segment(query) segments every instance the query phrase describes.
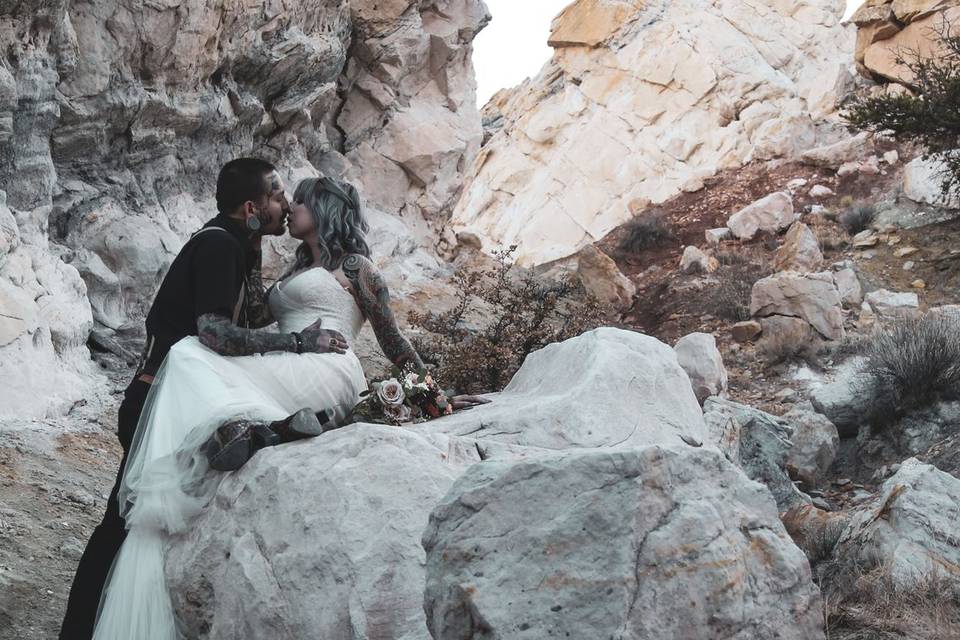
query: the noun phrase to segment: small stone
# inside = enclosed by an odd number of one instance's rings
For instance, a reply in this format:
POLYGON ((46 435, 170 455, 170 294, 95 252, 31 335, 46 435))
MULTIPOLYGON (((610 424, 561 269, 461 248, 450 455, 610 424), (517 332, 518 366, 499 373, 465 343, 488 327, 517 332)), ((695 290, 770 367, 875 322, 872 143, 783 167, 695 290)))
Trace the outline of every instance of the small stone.
POLYGON ((705 231, 705 236, 707 244, 711 246, 719 245, 722 241, 730 238, 732 234, 729 228, 723 227, 725 228, 709 229, 705 231))
POLYGON ((867 248, 876 246, 879 242, 879 237, 871 230, 867 229, 856 234, 853 238, 852 244, 854 248, 867 248))
POLYGON ((887 238, 887 242, 888 246, 893 246, 897 245, 901 242, 901 238, 898 236, 891 236, 887 238))
POLYGON ((773 397, 780 402, 791 403, 796 401, 797 392, 793 389, 787 388, 777 392, 773 397))
POLYGON ((835 486, 841 487, 852 484, 852 481, 848 478, 841 478, 834 481, 833 484, 835 486))
POLYGON ((892 150, 883 154, 883 159, 887 164, 892 165, 897 163, 899 159, 899 155, 896 150, 892 150))
POLYGON ((911 271, 915 267, 915 263, 912 261, 907 261, 903 264, 902 269, 905 271, 911 271))
POLYGON ((827 209, 822 205, 818 204, 810 205, 809 212, 812 215, 823 215, 827 209))
POLYGON ((919 250, 918 248, 910 246, 905 247, 900 247, 894 251, 894 255, 899 258, 907 257, 912 255, 918 252, 919 250))
POLYGON ((734 324, 731 329, 731 333, 734 340, 738 342, 749 342, 755 339, 761 334, 762 328, 759 322, 750 320, 752 321, 745 321, 734 324))
POLYGON ((718 261, 693 245, 686 247, 683 253, 680 264, 680 270, 684 273, 711 273, 719 267, 718 261))
POLYGON ((824 498, 817 496, 819 497, 812 497, 812 504, 819 509, 826 511, 833 511, 831 506, 824 498))
POLYGON ((926 289, 926 285, 925 281, 921 279, 918 279, 911 282, 911 287, 922 290, 926 289))
POLYGON ((805 186, 809 182, 803 178, 795 178, 786 183, 786 187, 789 191, 793 192, 805 186))
POLYGON ((828 187, 824 185, 816 185, 811 188, 809 193, 811 197, 817 198, 821 198, 828 197, 834 194, 833 190, 828 187))
POLYGON ((855 162, 845 162, 838 168, 837 173, 838 177, 843 177, 857 173, 860 167, 859 163, 855 162))
POLYGON ((859 165, 859 172, 868 175, 875 175, 880 173, 879 160, 878 156, 872 155, 865 161, 859 165))

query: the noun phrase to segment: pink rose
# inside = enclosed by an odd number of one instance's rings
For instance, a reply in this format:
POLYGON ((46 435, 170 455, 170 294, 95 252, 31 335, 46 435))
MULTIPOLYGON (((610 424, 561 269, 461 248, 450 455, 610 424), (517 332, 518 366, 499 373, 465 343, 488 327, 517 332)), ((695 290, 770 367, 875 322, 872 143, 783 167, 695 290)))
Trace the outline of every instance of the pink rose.
POLYGON ((407 422, 412 419, 412 414, 410 408, 403 404, 398 405, 392 405, 384 406, 384 414, 399 423, 407 422))

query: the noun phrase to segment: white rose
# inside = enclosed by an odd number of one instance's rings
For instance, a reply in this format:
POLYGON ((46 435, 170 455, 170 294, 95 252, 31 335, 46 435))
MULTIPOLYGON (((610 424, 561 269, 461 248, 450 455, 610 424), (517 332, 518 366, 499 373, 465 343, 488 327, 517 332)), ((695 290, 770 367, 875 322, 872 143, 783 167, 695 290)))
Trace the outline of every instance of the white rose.
POLYGON ((395 379, 391 378, 381 384, 377 390, 377 394, 378 398, 385 407, 402 405, 405 399, 405 395, 401 383, 395 379))

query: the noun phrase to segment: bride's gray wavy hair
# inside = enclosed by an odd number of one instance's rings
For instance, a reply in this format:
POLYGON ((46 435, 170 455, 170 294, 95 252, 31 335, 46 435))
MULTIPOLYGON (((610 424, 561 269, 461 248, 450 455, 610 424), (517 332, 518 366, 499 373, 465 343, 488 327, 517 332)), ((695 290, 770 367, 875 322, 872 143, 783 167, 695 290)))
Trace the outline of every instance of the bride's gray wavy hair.
MULTIPOLYGON (((328 177, 303 179, 297 186, 294 195, 294 201, 303 202, 312 215, 317 231, 317 238, 322 257, 322 266, 329 269, 336 268, 336 261, 344 255, 352 253, 369 257, 371 252, 365 238, 369 226, 363 214, 357 189, 349 183, 328 177)), ((310 247, 304 242, 296 251, 293 270, 309 267, 314 261, 310 247)))

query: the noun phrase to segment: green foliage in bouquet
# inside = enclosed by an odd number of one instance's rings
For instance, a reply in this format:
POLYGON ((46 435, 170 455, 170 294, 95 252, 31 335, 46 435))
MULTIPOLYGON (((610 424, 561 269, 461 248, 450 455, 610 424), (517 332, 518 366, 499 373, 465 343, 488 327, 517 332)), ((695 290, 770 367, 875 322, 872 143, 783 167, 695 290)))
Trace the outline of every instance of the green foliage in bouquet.
POLYGON ((431 311, 410 313, 411 325, 427 332, 426 337, 413 339, 417 350, 426 361, 434 364, 437 377, 458 393, 477 394, 501 391, 520 367, 527 355, 551 343, 562 341, 608 323, 611 311, 586 292, 581 284, 570 275, 555 281, 515 268, 511 257, 516 247, 494 253, 495 264, 488 268, 460 269, 455 276, 457 287, 457 304, 450 310, 439 313, 431 311))
POLYGON ((368 390, 361 394, 361 401, 354 407, 349 422, 365 422, 398 425, 422 422, 452 413, 453 409, 446 394, 427 371, 409 367, 402 370, 394 366, 391 377, 373 381, 369 385, 368 390))

